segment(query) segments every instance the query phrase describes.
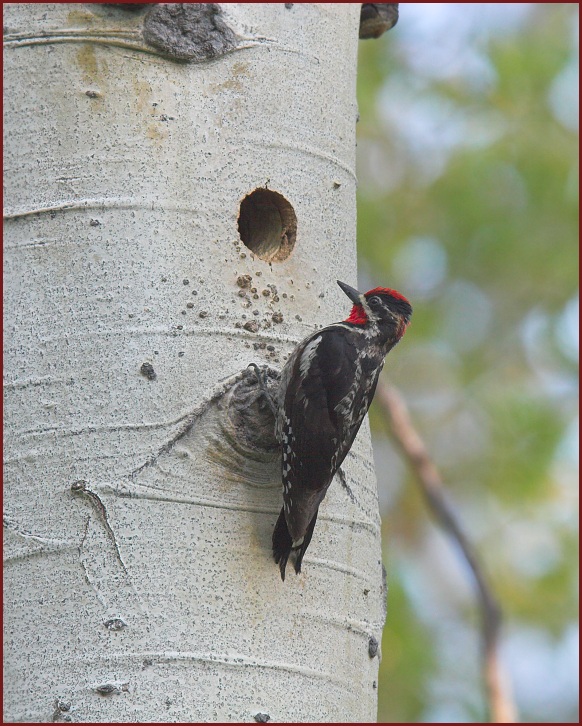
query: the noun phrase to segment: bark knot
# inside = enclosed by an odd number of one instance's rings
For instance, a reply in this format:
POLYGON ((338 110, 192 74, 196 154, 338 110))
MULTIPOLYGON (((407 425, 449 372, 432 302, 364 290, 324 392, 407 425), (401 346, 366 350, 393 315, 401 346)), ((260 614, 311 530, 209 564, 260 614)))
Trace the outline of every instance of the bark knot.
POLYGON ((223 19, 220 5, 213 3, 168 3, 156 5, 145 17, 143 35, 145 41, 176 60, 201 62, 215 58, 228 52, 236 47, 236 35, 223 19))

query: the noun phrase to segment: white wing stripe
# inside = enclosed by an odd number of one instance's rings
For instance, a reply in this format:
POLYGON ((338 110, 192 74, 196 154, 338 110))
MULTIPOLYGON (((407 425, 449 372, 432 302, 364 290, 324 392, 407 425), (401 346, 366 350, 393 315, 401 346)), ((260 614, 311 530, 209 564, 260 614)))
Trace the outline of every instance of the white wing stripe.
POLYGON ((303 377, 307 376, 310 366, 318 346, 322 339, 322 336, 317 336, 306 345, 301 355, 299 366, 300 373, 303 377))

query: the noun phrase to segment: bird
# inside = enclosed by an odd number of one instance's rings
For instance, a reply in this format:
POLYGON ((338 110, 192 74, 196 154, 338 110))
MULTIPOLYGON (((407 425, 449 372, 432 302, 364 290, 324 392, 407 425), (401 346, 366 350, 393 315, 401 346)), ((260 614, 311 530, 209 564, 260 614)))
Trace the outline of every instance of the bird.
POLYGON ((408 300, 396 290, 384 287, 377 287, 363 293, 338 279, 337 283, 353 304, 350 314, 346 319, 314 332, 297 345, 283 368, 274 406, 276 415, 275 434, 281 445, 283 504, 272 535, 272 553, 284 582, 288 559, 293 551, 295 558, 294 567, 297 574, 301 572, 303 558, 312 538, 319 508, 335 475, 349 451, 372 401, 386 355, 402 338, 410 322, 412 307, 408 300))

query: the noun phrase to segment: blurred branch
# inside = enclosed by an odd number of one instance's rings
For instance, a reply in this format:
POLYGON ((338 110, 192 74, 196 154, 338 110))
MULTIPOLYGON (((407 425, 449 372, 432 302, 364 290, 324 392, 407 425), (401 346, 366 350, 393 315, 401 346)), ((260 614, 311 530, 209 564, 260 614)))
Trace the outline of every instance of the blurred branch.
POLYGON ((473 546, 465 534, 447 498, 442 479, 423 442, 413 425, 405 401, 395 388, 379 381, 375 398, 393 437, 415 473, 422 492, 432 513, 448 534, 459 546, 473 574, 477 589, 477 597, 482 616, 483 670, 491 723, 514 723, 517 717, 515 705, 510 690, 509 680, 502 670, 499 655, 499 641, 501 621, 501 610, 492 592, 473 546))

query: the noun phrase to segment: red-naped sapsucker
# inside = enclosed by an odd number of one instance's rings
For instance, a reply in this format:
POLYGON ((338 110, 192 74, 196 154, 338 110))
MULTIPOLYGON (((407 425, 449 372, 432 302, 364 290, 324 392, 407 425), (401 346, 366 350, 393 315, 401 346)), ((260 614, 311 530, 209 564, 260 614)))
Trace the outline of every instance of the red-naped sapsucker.
POLYGON ((276 433, 282 449, 283 504, 272 538, 273 554, 284 581, 286 565, 291 552, 295 553, 295 571, 300 573, 302 560, 311 540, 320 504, 324 498, 334 476, 347 455, 371 403, 386 355, 402 338, 410 321, 412 307, 404 296, 392 289, 379 287, 362 294, 345 283, 337 282, 354 305, 348 318, 311 334, 296 347, 283 369, 277 403, 276 433))

